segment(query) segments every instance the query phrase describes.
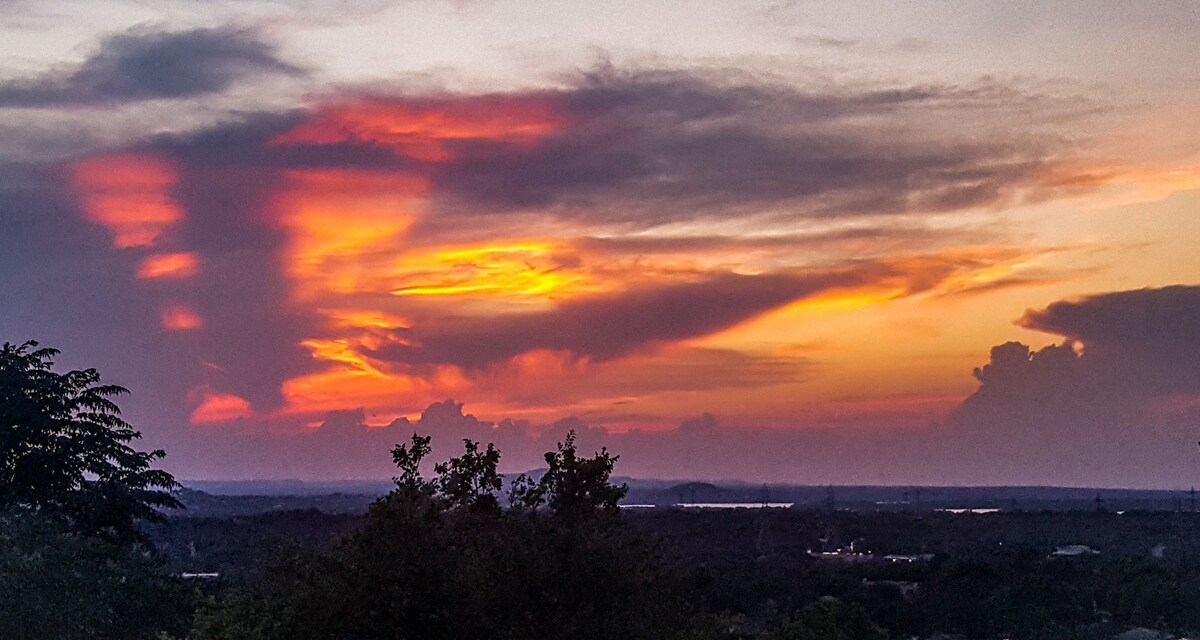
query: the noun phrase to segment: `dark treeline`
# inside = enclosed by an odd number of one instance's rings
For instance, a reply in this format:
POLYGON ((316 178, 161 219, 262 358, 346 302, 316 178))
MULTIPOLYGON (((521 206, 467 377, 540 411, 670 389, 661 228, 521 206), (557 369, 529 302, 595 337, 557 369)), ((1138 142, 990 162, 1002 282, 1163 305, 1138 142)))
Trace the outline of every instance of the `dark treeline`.
POLYGON ((1152 512, 1025 512, 970 514, 935 512, 859 512, 810 509, 746 510, 695 510, 673 509, 629 513, 629 523, 659 538, 675 563, 701 577, 708 606, 760 633, 773 620, 829 595, 865 611, 871 620, 895 637, 931 637, 941 632, 972 638, 1110 638, 1134 626, 1185 636, 1200 628, 1200 514, 1152 512), (1099 551, 1072 557, 1051 557, 1056 548, 1078 545, 1099 551), (841 549, 842 554, 820 554, 841 549))
MULTIPOLYGON (((1146 627, 1181 636, 1200 627, 1200 547, 1193 536, 1200 519, 1192 514, 1157 513, 1033 512, 970 514, 825 511, 812 509, 744 510, 657 509, 622 513, 621 528, 652 542, 676 587, 688 593, 694 610, 715 621, 721 637, 782 638, 787 621, 804 620, 837 608, 841 626, 867 621, 894 638, 931 637, 940 632, 972 638, 1110 638, 1131 627, 1146 627), (1101 551, 1100 555, 1051 559, 1055 547, 1080 543, 1101 551), (809 552, 852 545, 872 555, 819 558, 809 552), (913 562, 885 560, 887 554, 917 555, 913 562)), ((172 520, 156 529, 155 537, 175 570, 214 570, 222 567, 271 565, 266 559, 297 552, 299 544, 275 545, 294 531, 313 544, 334 539, 336 531, 361 525, 363 517, 302 511, 252 517, 172 520), (197 554, 187 552, 194 542, 197 554)), ((241 574, 229 574, 225 587, 242 583, 241 574)))

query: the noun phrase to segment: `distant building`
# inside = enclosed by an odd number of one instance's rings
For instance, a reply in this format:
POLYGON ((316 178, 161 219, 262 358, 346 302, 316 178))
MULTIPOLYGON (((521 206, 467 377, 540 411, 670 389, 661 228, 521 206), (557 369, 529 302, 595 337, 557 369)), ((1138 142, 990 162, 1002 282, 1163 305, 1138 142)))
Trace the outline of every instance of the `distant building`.
POLYGON ((1085 545, 1066 545, 1057 547, 1050 555, 1050 557, 1078 557, 1100 555, 1099 551, 1085 545))
POLYGON ((832 560, 852 562, 860 562, 874 559, 876 557, 869 551, 858 552, 847 548, 840 548, 833 551, 815 551, 809 550, 808 553, 811 557, 823 560, 832 560))
POLYGON ((890 554, 883 556, 884 560, 894 563, 912 563, 922 561, 930 561, 934 556, 934 554, 929 554, 890 554))

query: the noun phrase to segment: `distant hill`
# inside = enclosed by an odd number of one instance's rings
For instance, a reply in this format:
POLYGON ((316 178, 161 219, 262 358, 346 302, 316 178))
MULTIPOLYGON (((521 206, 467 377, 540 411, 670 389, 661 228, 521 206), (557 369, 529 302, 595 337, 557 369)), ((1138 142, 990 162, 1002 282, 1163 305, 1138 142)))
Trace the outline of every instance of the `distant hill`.
POLYGON ((329 514, 362 513, 380 494, 362 494, 338 493, 291 495, 251 495, 213 494, 193 489, 184 488, 176 493, 176 497, 185 505, 186 509, 168 512, 170 516, 187 518, 244 516, 275 512, 314 510, 329 514))
POLYGON ((738 500, 730 500, 730 492, 713 484, 704 482, 688 482, 669 487, 658 492, 658 499, 653 502, 657 504, 686 503, 705 503, 734 502, 738 500))
POLYGON ((381 495, 391 490, 394 485, 391 480, 342 480, 317 482, 285 479, 283 480, 185 480, 180 482, 187 488, 202 491, 212 495, 235 496, 297 496, 331 494, 335 493, 373 495, 381 495))

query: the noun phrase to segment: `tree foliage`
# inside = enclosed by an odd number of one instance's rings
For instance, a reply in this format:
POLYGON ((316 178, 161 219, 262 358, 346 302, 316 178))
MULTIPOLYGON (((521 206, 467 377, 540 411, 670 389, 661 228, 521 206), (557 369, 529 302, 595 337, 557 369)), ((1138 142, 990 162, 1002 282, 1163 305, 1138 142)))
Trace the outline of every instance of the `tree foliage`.
POLYGON ((400 474, 393 479, 397 486, 397 490, 416 493, 425 493, 432 490, 432 486, 423 477, 420 470, 421 461, 431 452, 431 436, 420 436, 414 432, 410 444, 397 444, 392 451, 393 461, 400 474))
POLYGON ((585 504, 603 514, 625 490, 615 487, 603 492, 615 459, 603 452, 595 458, 578 459, 571 436, 546 458, 556 461, 537 490, 551 510, 501 509, 497 503, 499 450, 466 440, 463 454, 435 466, 436 478, 423 479, 418 469, 429 452, 429 437, 416 436, 392 450, 399 470, 396 489, 371 506, 367 524, 330 553, 294 559, 248 588, 203 611, 197 618, 196 635, 201 638, 264 640, 277 638, 414 639, 471 638, 520 639, 658 639, 714 637, 713 619, 697 610, 685 585, 647 536, 622 526, 617 518, 580 518, 585 504), (573 518, 563 518, 555 505, 569 505, 573 518), (579 496, 562 495, 566 490, 579 490, 579 496))
POLYGON ((502 488, 502 479, 497 470, 500 458, 500 454, 490 442, 482 452, 479 448, 479 443, 464 438, 463 442, 465 450, 463 454, 435 466, 435 470, 438 475, 437 489, 447 502, 450 509, 463 509, 477 511, 495 511, 499 509, 499 504, 495 494, 502 488))
POLYGON ((94 368, 55 373, 52 361, 59 352, 31 341, 18 345, 6 343, 0 348, 0 509, 20 509, 37 512, 84 534, 122 540, 137 537, 136 521, 160 519, 159 509, 182 507, 167 491, 178 486, 171 475, 150 466, 165 454, 160 450, 141 452, 128 445, 141 435, 122 419, 113 398, 128 393, 123 387, 100 384, 100 377, 94 368))
POLYGON ((29 511, 0 511, 0 639, 108 640, 162 639, 164 633, 180 638, 189 628, 195 603, 189 587, 166 573, 158 561, 146 555, 142 549, 65 531, 53 521, 29 511))
POLYGON ((545 504, 555 515, 569 520, 587 517, 598 513, 612 514, 617 511, 619 501, 626 495, 628 488, 625 484, 613 485, 609 480, 619 456, 613 456, 604 448, 588 459, 579 457, 575 443, 575 433, 572 429, 554 452, 545 453, 547 470, 536 483, 523 473, 514 480, 510 492, 510 503, 521 509, 535 509, 545 504))
POLYGON ((809 604, 800 610, 795 616, 779 625, 771 635, 772 640, 887 640, 887 633, 874 624, 860 607, 846 604, 834 598, 826 597, 809 604))

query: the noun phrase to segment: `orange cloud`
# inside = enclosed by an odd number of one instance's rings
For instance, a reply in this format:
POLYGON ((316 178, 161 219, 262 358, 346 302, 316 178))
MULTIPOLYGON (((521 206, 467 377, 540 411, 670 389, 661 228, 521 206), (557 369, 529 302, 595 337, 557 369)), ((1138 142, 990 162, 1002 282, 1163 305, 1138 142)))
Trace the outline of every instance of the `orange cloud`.
POLYGON ((1053 250, 1005 245, 980 245, 949 248, 933 253, 888 259, 883 262, 896 269, 898 281, 904 283, 904 293, 913 294, 929 291, 944 295, 981 290, 985 290, 999 283, 1008 283, 1035 264, 1038 260, 1053 250))
MULTIPOLYGON (((540 225, 455 229, 445 220, 431 220, 435 169, 429 166, 508 145, 536 145, 569 123, 552 98, 537 96, 440 100, 366 100, 318 109, 310 121, 274 138, 270 145, 372 145, 407 160, 387 169, 311 169, 286 171, 270 215, 286 239, 281 258, 297 304, 315 309, 327 322, 301 342, 320 368, 282 382, 283 413, 309 416, 350 407, 400 414, 451 396, 523 410, 554 412, 541 389, 557 389, 556 402, 573 402, 575 407, 610 414, 619 403, 638 402, 638 412, 668 401, 683 403, 714 393, 709 379, 725 365, 754 370, 728 385, 738 393, 794 379, 804 355, 767 357, 745 332, 751 314, 727 327, 723 321, 678 334, 669 332, 632 352, 585 343, 614 359, 598 364, 559 343, 574 334, 559 325, 554 341, 542 345, 537 333, 556 329, 519 319, 540 314, 553 321, 556 312, 588 298, 622 300, 622 292, 675 287, 724 279, 729 290, 745 289, 744 276, 784 277, 830 263, 858 272, 789 306, 869 307, 916 295, 936 296, 991 286, 1021 276, 1030 252, 1009 247, 972 246, 912 255, 910 243, 932 234, 899 234, 831 225, 829 257, 798 250, 813 245, 803 235, 741 236, 742 229, 721 229, 698 245, 667 234, 589 243, 586 236, 612 232, 573 218, 540 225), (462 330, 478 341, 479 352, 504 339, 503 326, 516 346, 472 367, 470 357, 408 357, 404 354, 453 352, 442 338, 462 330), (664 369, 657 350, 717 337, 720 333, 729 340, 719 355, 695 356, 686 371, 664 369), (641 397, 626 380, 633 377, 646 389, 662 376, 680 379, 641 397), (604 393, 591 388, 600 369, 608 376, 604 393), (862 260, 844 264, 847 247, 862 260), (653 374, 637 372, 656 364, 653 374)), ((704 297, 664 301, 662 315, 694 316, 706 310, 704 297)), ((755 401, 783 404, 789 389, 763 392, 755 401)), ((578 325, 599 321, 577 308, 578 325)), ((641 330, 654 332, 662 324, 652 317, 641 330)), ((546 221, 535 212, 512 220, 546 221)), ((778 310, 768 300, 756 314, 778 310)), ((669 231, 696 234, 686 224, 669 231)))
POLYGON ((176 253, 153 254, 142 260, 137 269, 137 277, 141 279, 157 279, 164 278, 177 279, 193 277, 199 272, 199 258, 196 253, 188 252, 176 253))
POLYGON ((1032 199, 1036 201, 1066 196, 1084 197, 1089 196, 1097 198, 1105 207, 1156 201, 1178 192, 1200 189, 1200 165, 1177 165, 1139 164, 1124 162, 1096 160, 1075 160, 1050 165, 1041 173, 1038 186, 1043 191, 1032 199))
POLYGON ((199 329, 203 324, 202 318, 187 306, 181 305, 174 305, 163 309, 160 315, 161 323, 164 329, 175 331, 180 331, 199 329))
POLYGON ((284 414, 319 414, 351 407, 362 407, 369 410, 392 411, 396 415, 419 408, 469 388, 469 381, 458 368, 450 366, 435 367, 418 373, 392 372, 376 368, 341 341, 306 341, 305 345, 312 349, 314 359, 331 363, 327 369, 287 380, 282 385, 281 394, 285 400, 284 414))
POLYGON ((513 144, 527 144, 566 124, 566 118, 558 112, 553 101, 537 96, 483 97, 466 100, 424 101, 413 102, 370 100, 323 108, 314 119, 274 138, 271 144, 328 144, 347 141, 384 145, 400 156, 424 162, 444 162, 454 158, 449 142, 468 140, 500 141, 513 144))
POLYGON ((397 263, 397 282, 391 293, 398 296, 467 296, 551 298, 600 288, 591 279, 576 256, 556 241, 517 240, 490 246, 442 248, 432 252, 408 255, 397 263))
MULTIPOLYGON (((297 170, 286 173, 287 183, 276 198, 277 219, 288 235, 287 263, 299 298, 401 290, 414 294, 461 291, 463 275, 445 274, 449 261, 459 271, 488 259, 493 262, 483 269, 509 272, 511 279, 520 278, 512 268, 494 264, 505 257, 504 249, 484 249, 478 255, 433 255, 438 271, 433 283, 406 283, 403 276, 419 269, 401 257, 410 252, 403 234, 423 213, 431 185, 418 166, 408 170, 297 170)), ((318 109, 313 119, 273 139, 270 145, 320 145, 353 142, 384 146, 400 156, 424 162, 442 162, 451 159, 453 142, 474 141, 530 145, 566 123, 553 101, 540 96, 484 97, 468 99, 395 101, 365 100, 318 109)), ((530 283, 501 285, 502 290, 523 289, 543 290, 558 288, 558 276, 543 274, 530 283)))
POLYGON ((412 326, 412 320, 387 311, 363 309, 324 309, 320 312, 332 321, 337 329, 389 329, 406 328, 412 326))
POLYGON ((84 210, 89 219, 105 226, 112 232, 114 245, 118 248, 153 246, 170 225, 183 218, 182 211, 168 193, 179 180, 176 171, 168 161, 160 156, 145 154, 118 154, 91 158, 79 162, 73 167, 72 181, 82 200, 84 210))
POLYGON ((398 248, 403 232, 410 226, 428 185, 424 179, 377 172, 346 170, 291 171, 287 175, 289 186, 276 200, 277 221, 287 232, 286 268, 295 285, 295 293, 302 299, 313 298, 325 293, 343 294, 366 290, 388 290, 387 282, 378 283, 378 275, 398 248))
POLYGON ((228 422, 250 416, 250 402, 236 395, 214 391, 206 385, 193 390, 188 396, 199 403, 192 412, 189 419, 192 424, 212 424, 228 422))
MULTIPOLYGON (((396 172, 349 169, 289 171, 274 204, 276 222, 285 232, 287 245, 282 258, 297 301, 320 303, 322 315, 331 320, 330 334, 301 342, 327 369, 285 381, 281 390, 291 413, 320 412, 352 405, 371 407, 403 405, 418 407, 466 385, 461 370, 448 366, 413 372, 381 370, 360 354, 375 345, 374 332, 412 327, 413 319, 388 307, 387 298, 404 310, 403 299, 426 297, 545 300, 587 286, 587 280, 566 247, 546 241, 514 240, 483 246, 450 246, 416 249, 405 235, 422 214, 431 185, 417 170, 396 172), (373 299, 377 305, 364 307, 362 302, 373 299)), ((453 158, 453 143, 474 140, 529 145, 563 124, 550 101, 526 97, 445 101, 397 102, 370 100, 320 109, 313 120, 273 139, 271 145, 323 145, 350 141, 385 146, 398 156, 424 162, 442 162, 453 158)))
MULTIPOLYGON (((835 287, 790 305, 794 310, 834 310, 845 311, 862 307, 884 304, 890 301, 921 294, 948 295, 985 290, 992 287, 1010 285, 1047 250, 1001 245, 983 245, 950 248, 931 253, 897 256, 881 259, 870 278, 853 286, 835 287)), ((1019 282, 1040 285, 1046 278, 1030 278, 1019 282)))

